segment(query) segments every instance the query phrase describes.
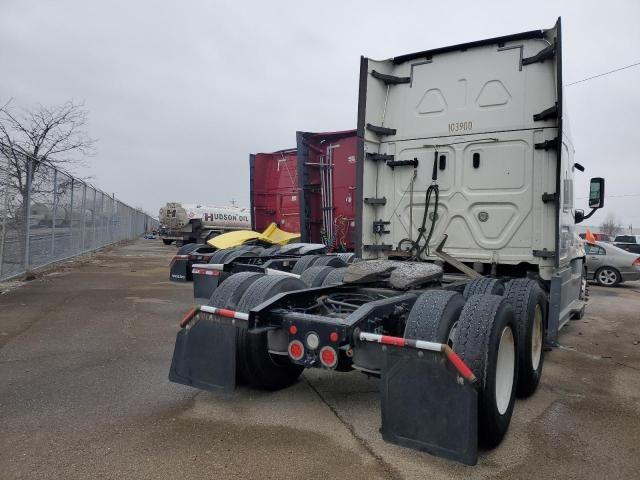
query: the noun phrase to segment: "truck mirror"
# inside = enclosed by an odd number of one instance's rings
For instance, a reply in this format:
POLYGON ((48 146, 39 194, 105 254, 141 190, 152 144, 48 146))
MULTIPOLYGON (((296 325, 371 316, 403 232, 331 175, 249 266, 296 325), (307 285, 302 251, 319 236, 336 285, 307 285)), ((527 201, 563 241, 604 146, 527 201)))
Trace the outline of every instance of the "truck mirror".
POLYGON ((577 208, 574 212, 574 218, 575 224, 581 223, 584 219, 584 210, 578 209, 577 208))
POLYGON ((604 194, 605 180, 602 178, 592 178, 590 182, 589 205, 590 208, 597 209, 604 207, 604 194))

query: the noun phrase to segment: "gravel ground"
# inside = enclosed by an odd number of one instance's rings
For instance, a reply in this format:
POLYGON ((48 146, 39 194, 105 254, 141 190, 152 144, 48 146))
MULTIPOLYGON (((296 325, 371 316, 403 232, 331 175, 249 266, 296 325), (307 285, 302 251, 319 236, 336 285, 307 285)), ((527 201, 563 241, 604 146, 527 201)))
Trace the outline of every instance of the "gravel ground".
POLYGON ((640 475, 640 283, 631 283, 610 289, 591 286, 591 300, 584 320, 569 324, 559 336, 562 347, 547 354, 542 385, 531 399, 517 401, 510 431, 500 448, 482 453, 477 467, 467 467, 383 442, 378 431, 380 419, 378 381, 357 373, 343 374, 315 370, 307 371, 296 385, 284 391, 269 393, 240 388, 232 395, 217 395, 170 383, 167 376, 178 321, 192 302, 191 284, 168 283, 168 262, 175 250, 153 241, 142 241, 93 256, 89 261, 61 269, 0 294, 0 478, 217 478, 343 478, 354 479, 397 478, 516 478, 637 479, 640 475))

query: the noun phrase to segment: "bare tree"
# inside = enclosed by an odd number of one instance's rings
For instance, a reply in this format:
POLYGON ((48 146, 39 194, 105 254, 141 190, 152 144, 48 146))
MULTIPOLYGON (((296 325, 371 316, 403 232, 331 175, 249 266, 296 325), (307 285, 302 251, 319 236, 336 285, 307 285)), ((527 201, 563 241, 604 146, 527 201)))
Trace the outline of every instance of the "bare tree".
POLYGON ((609 212, 606 217, 604 221, 600 226, 600 232, 615 237, 622 229, 621 223, 615 215, 611 212, 609 212))
MULTIPOLYGON (((17 206, 21 207, 29 194, 44 193, 51 188, 48 177, 49 165, 64 170, 84 164, 87 156, 93 153, 94 140, 86 133, 87 114, 82 104, 69 101, 61 105, 52 107, 39 106, 28 108, 16 114, 10 102, 0 106, 0 156, 6 160, 0 164, 3 171, 0 174, 6 188, 17 196, 17 206), (31 184, 31 191, 27 192, 28 184, 31 184)), ((18 208, 24 212, 26 208, 18 208)))

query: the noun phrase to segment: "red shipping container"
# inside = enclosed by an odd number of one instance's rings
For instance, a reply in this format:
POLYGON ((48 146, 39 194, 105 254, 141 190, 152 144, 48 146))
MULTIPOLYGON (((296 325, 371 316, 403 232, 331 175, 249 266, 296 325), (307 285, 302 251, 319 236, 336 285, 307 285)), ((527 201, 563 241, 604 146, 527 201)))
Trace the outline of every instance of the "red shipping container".
POLYGON ((275 221, 280 229, 290 232, 300 232, 300 212, 298 192, 297 156, 295 148, 271 153, 260 153, 250 155, 250 193, 252 229, 261 232, 271 223, 275 221))
POLYGON ((318 133, 304 132, 297 132, 297 152, 298 160, 301 234, 303 242, 323 243, 330 246, 333 251, 354 250, 354 243, 356 208, 356 164, 358 140, 355 129, 346 131, 318 133))

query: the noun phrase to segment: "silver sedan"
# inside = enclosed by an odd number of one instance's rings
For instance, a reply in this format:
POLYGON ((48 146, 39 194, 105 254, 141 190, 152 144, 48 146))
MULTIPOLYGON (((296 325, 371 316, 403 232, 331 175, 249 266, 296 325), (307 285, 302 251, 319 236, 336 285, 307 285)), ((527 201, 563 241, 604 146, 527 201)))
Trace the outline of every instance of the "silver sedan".
POLYGON ((595 245, 585 243, 586 259, 586 264, 588 271, 588 278, 596 281, 599 285, 611 287, 621 282, 628 281, 640 280, 640 256, 630 253, 611 244, 597 241, 595 245))

